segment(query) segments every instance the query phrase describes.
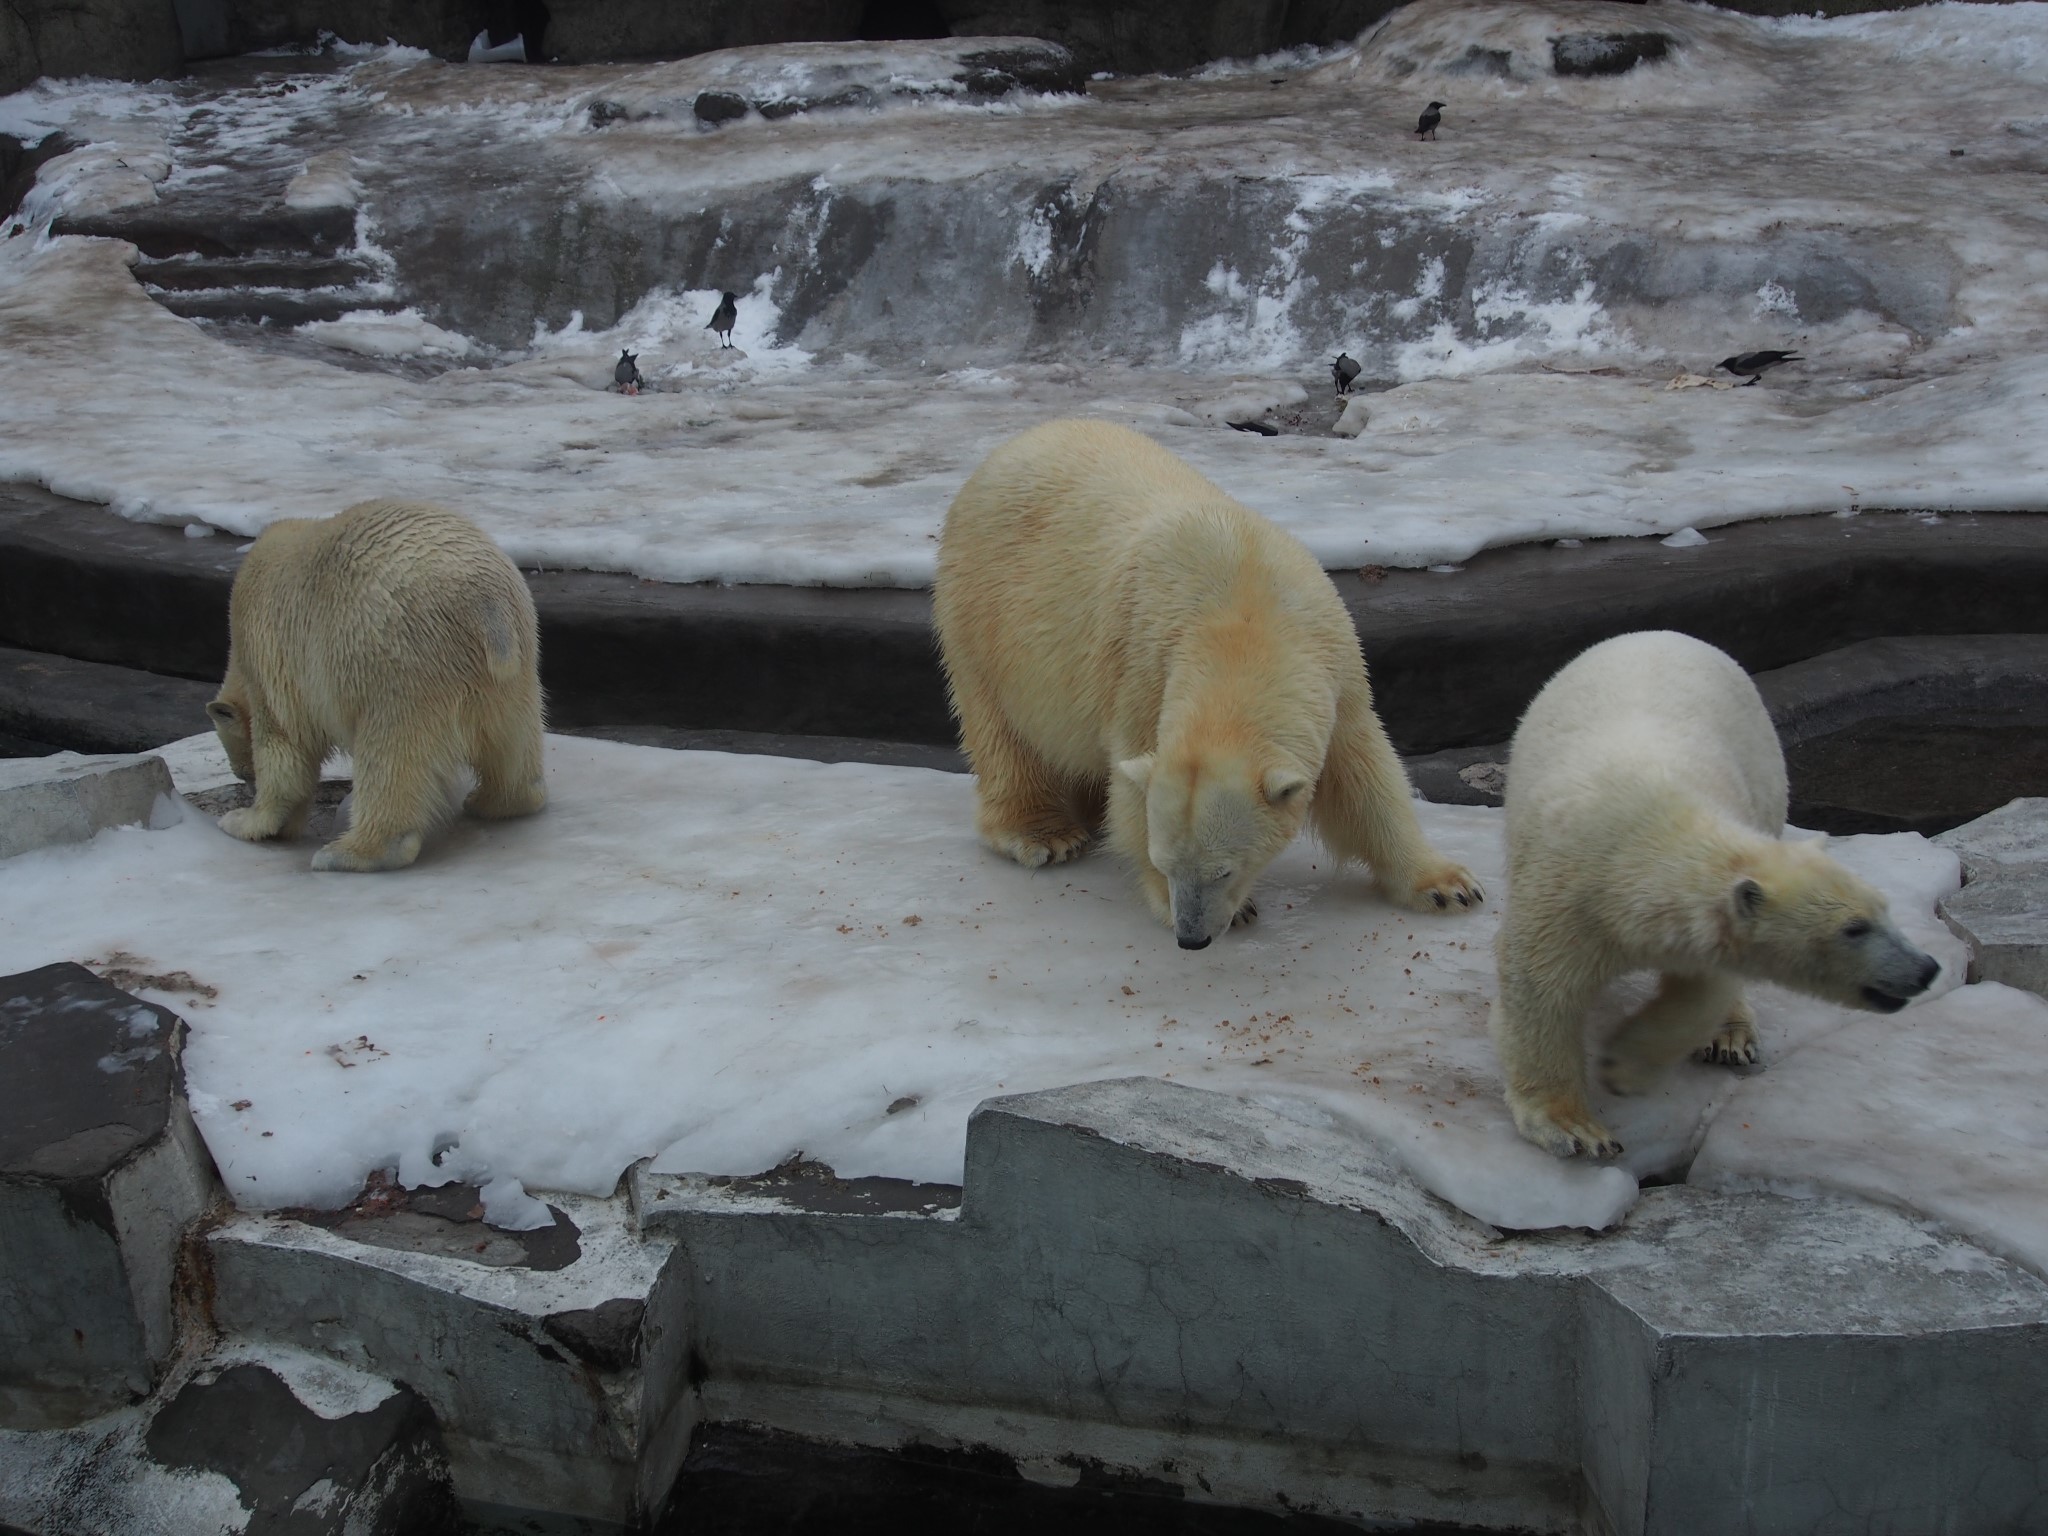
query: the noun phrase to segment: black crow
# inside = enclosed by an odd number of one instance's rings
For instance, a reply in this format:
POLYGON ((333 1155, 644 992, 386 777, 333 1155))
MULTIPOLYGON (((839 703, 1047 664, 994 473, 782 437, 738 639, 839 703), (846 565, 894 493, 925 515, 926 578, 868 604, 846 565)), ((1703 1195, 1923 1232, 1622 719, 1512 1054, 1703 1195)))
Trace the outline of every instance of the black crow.
POLYGON ((1739 376, 1746 376, 1745 384, 1754 385, 1765 371, 1784 363, 1804 360, 1801 356, 1793 352, 1776 350, 1758 350, 1735 355, 1721 361, 1717 366, 1721 369, 1739 376))
POLYGON ((1418 140, 1426 139, 1434 142, 1442 114, 1442 109, 1446 104, 1439 101, 1432 101, 1420 116, 1415 134, 1418 140))
POLYGON ((1337 392, 1341 395, 1348 393, 1348 389, 1362 371, 1361 364, 1342 352, 1330 365, 1337 392))
POLYGON ((720 335, 722 344, 728 347, 732 345, 730 337, 736 321, 737 294, 730 292, 724 292, 720 303, 705 328, 712 329, 720 335))
POLYGON ((644 382, 637 368, 635 354, 622 350, 621 356, 614 369, 614 382, 623 394, 633 395, 639 393, 644 382))

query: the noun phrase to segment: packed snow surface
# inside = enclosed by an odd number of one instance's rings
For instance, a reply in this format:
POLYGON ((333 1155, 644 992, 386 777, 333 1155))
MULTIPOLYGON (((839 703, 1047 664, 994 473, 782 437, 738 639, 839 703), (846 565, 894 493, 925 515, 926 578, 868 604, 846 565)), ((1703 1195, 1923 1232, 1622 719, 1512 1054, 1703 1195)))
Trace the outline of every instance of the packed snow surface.
MULTIPOLYGON (((1912 835, 1839 839, 1836 855, 1888 892, 1904 929, 1944 962, 1936 996, 1885 1022, 1768 988, 1754 989, 1769 1068, 1755 1075, 1685 1063, 1654 1096, 1597 1102, 1630 1151, 1620 1167, 1550 1158, 1512 1132, 1485 1028, 1502 873, 1500 812, 1422 804, 1424 831, 1478 874, 1494 901, 1465 917, 1400 911, 1307 841, 1285 852, 1261 884, 1259 922, 1197 953, 1179 951, 1106 856, 1031 873, 986 852, 971 834, 971 781, 937 771, 694 753, 551 736, 549 810, 518 823, 456 823, 410 871, 375 877, 312 873, 310 844, 247 846, 196 814, 164 830, 123 829, 9 861, 0 890, 0 974, 68 958, 164 979, 150 995, 191 1022, 186 1062, 195 1114, 232 1193, 249 1207, 342 1204, 380 1167, 411 1183, 496 1183, 515 1211, 524 1188, 606 1194, 635 1158, 664 1171, 754 1174, 800 1152, 843 1174, 958 1182, 968 1114, 985 1097, 1137 1073, 1256 1099, 1298 1121, 1372 1138, 1434 1192, 1502 1227, 1610 1226, 1634 1201, 1637 1175, 1683 1170, 1704 1137, 1717 1180, 1874 1193, 2048 1268, 2048 1160, 2026 1140, 2048 1008, 1995 985, 1956 988, 1965 956, 1931 909, 1958 881, 1956 857, 1912 835)), ((166 751, 181 788, 228 777, 207 736, 166 751)), ((1640 978, 1602 1001, 1595 1034, 1645 991, 1640 978)))
POLYGON ((659 65, 543 69, 445 64, 399 49, 372 50, 215 85, 45 82, 0 101, 0 130, 29 138, 61 127, 85 146, 47 165, 0 257, 0 471, 155 521, 254 533, 268 522, 390 493, 434 498, 473 514, 524 564, 622 570, 660 579, 923 585, 948 499, 995 443, 1053 415, 1094 415, 1139 426, 1304 539, 1327 566, 1452 564, 1502 542, 1705 530, 1740 517, 1872 507, 2040 508, 2048 498, 2048 5, 1942 5, 1829 20, 1757 18, 1650 0, 1419 0, 1350 46, 1180 77, 1096 82, 1087 93, 972 102, 947 93, 956 44, 742 49, 659 65), (379 263, 402 310, 247 334, 172 317, 131 278, 125 243, 49 237, 51 218, 228 195, 239 187, 267 206, 355 209, 360 254, 379 263), (794 95, 853 82, 885 105, 704 125, 692 110, 703 89, 794 95), (1553 37, 1648 30, 1670 39, 1667 54, 1614 78, 1557 76, 1553 37), (1719 358, 1762 346, 1803 352, 1756 387, 1666 388, 1713 378, 1719 358), (1327 364, 1341 348, 1365 363, 1370 394, 1337 423, 1327 364), (619 348, 636 350, 650 390, 629 399, 606 390, 619 348), (734 350, 703 329, 722 287, 741 293, 734 350), (1414 115, 1429 98, 1449 102, 1438 142, 1413 140, 1414 115), (1284 428, 1271 439, 1226 429, 1251 416, 1284 428))

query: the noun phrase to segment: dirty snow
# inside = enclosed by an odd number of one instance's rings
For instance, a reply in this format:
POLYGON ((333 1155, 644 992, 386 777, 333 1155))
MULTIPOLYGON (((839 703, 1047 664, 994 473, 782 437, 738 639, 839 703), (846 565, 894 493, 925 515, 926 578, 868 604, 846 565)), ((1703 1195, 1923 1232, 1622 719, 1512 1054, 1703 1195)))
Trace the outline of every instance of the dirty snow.
MULTIPOLYGON (((1397 911, 1308 842, 1287 851, 1261 884, 1261 922, 1197 954, 1177 951, 1106 857, 1030 873, 984 852, 971 835, 971 781, 927 770, 687 753, 551 736, 549 811, 521 823, 458 823, 403 875, 313 875, 310 844, 255 847, 226 838, 202 815, 158 833, 131 828, 9 861, 0 908, 0 973, 124 952, 131 967, 186 974, 219 994, 152 993, 193 1025, 186 1060, 195 1114, 234 1196, 248 1207, 343 1204, 380 1167, 410 1184, 467 1181, 606 1195, 635 1158, 670 1172, 753 1174, 800 1152, 842 1173, 958 1182, 969 1112, 988 1096, 1137 1073, 1292 1106, 1296 1118, 1371 1138, 1438 1194, 1503 1227, 1609 1226, 1631 1205, 1638 1175, 1681 1170, 1726 1111, 1869 1021, 1820 1002, 1756 990, 1769 1070, 1755 1078, 1687 1063, 1656 1096, 1600 1105, 1630 1152, 1622 1168, 1553 1160, 1513 1135, 1485 1031, 1496 907, 1462 918, 1397 911)), ((1963 951, 1931 910, 1958 883, 1955 855, 1911 835, 1838 840, 1837 856, 1889 892, 1905 929, 1959 978, 1963 951)), ((1971 1142, 1953 1137, 1924 1176, 1902 1139, 1889 1198, 1970 1229, 1999 1227, 2007 1201, 1948 1201, 1947 1190, 1993 1183, 1971 1142)), ((1917 1006, 1886 1025, 1938 1043, 1955 1022, 1991 1020, 2015 1049, 2030 1026, 2018 995, 1978 986, 1917 1006)), ((1893 1130, 1844 1116, 1821 1137, 1771 1156, 1773 1180, 1828 1185, 1893 1130)), ((1501 887, 1500 812, 1422 805, 1425 831, 1497 892, 1501 887)), ((1893 1080, 1882 1056, 1846 1047, 1828 1058, 1846 1096, 1893 1080)), ((186 790, 224 777, 211 736, 167 753, 186 790)), ((1975 1091, 1934 1059, 1927 1094, 1975 1091)), ((1605 1000, 1598 1022, 1616 1021, 1641 983, 1605 1000)), ((2035 1253, 2025 1235, 1995 1240, 2003 1252, 2035 1253)))
POLYGON ((941 88, 951 44, 744 49, 667 64, 544 70, 448 65, 398 49, 223 92, 202 130, 186 86, 47 81, 0 102, 0 132, 70 131, 88 146, 46 168, 18 238, 0 241, 0 471, 146 519, 254 533, 269 521, 384 493, 430 496, 474 514, 522 563, 624 570, 660 579, 923 585, 946 502, 989 447, 1052 415, 1095 415, 1141 427, 1303 538, 1328 566, 1454 564, 1503 542, 1696 531, 1739 518, 1866 507, 2024 508, 2048 502, 2048 209, 2038 190, 2048 159, 2048 5, 1944 5, 1831 20, 1750 18, 1689 5, 1421 0, 1352 45, 1180 78, 1098 82, 1087 96, 923 100, 702 128, 690 108, 701 89, 941 88), (205 182, 238 157, 288 157, 287 201, 356 205, 365 250, 390 237, 391 201, 443 159, 460 176, 472 140, 528 157, 593 219, 651 209, 677 221, 807 179, 821 201, 757 270, 725 279, 744 293, 733 352, 703 329, 717 290, 672 278, 571 315, 536 314, 522 345, 486 343, 429 310, 351 317, 258 347, 168 315, 130 280, 119 245, 47 238, 50 216, 147 202, 205 182), (888 200, 935 184, 952 189, 928 298, 897 309, 860 284, 826 311, 796 308, 833 198, 888 200), (1158 200, 1216 236, 1175 288, 1176 250, 1122 250, 1078 309, 1034 296, 1075 269, 1072 228, 1095 195, 1158 200), (1676 39, 1670 58, 1612 79, 1550 75, 1548 39, 1560 31, 1647 28, 1676 39), (1797 346, 1810 358, 1751 388, 1665 390, 1750 346, 1797 346), (1326 363, 1341 347, 1386 388, 1332 432, 1326 363), (629 399, 605 391, 619 348, 638 350, 651 392, 629 399), (1449 102, 1439 143, 1412 141, 1413 110, 1432 94, 1449 102), (1270 440, 1220 428, 1268 412, 1289 428, 1270 440))

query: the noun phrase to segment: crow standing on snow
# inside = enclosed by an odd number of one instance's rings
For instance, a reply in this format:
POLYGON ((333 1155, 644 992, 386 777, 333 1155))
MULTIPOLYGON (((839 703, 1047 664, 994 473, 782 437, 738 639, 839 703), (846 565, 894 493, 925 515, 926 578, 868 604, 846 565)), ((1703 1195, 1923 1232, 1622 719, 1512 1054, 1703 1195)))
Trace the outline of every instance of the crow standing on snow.
POLYGON ((1433 142, 1436 138, 1436 132, 1441 120, 1444 103, 1433 100, 1419 118, 1415 136, 1419 140, 1427 139, 1433 142))
POLYGON ((632 395, 639 393, 644 382, 637 368, 635 354, 622 350, 621 356, 614 369, 614 382, 623 394, 632 395))
POLYGON ((1361 372, 1361 364, 1342 352, 1332 363, 1331 370, 1337 392, 1341 395, 1348 393, 1348 389, 1361 372))
POLYGON ((1755 385, 1764 371, 1784 363, 1804 360, 1801 356, 1793 352, 1776 350, 1758 350, 1735 355, 1725 359, 1716 366, 1738 376, 1746 376, 1746 384, 1755 385))
POLYGON ((705 328, 712 329, 720 335, 722 345, 728 347, 732 345, 730 337, 736 321, 737 294, 724 291, 720 303, 705 328))

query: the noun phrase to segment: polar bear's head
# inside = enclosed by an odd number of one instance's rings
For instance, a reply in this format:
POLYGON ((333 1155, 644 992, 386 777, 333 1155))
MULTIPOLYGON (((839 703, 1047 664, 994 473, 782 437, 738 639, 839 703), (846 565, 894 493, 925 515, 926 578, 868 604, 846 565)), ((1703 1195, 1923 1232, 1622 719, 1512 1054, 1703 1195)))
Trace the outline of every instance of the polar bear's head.
POLYGON ((1249 752, 1204 750, 1184 745, 1120 762, 1117 770, 1145 791, 1148 858, 1166 882, 1172 923, 1179 947, 1199 950, 1224 931, 1247 904, 1255 878, 1300 831, 1312 796, 1314 778, 1294 764, 1249 752))
POLYGON ((1727 894, 1727 920, 1746 969, 1777 983, 1854 1008, 1893 1013, 1924 992, 1940 972, 1940 964, 1905 937, 1891 922, 1885 897, 1836 863, 1814 843, 1779 843, 1738 871, 1727 894))
POLYGON ((231 768, 237 778, 247 783, 254 783, 253 758, 247 696, 231 679, 205 708, 225 751, 231 768))

